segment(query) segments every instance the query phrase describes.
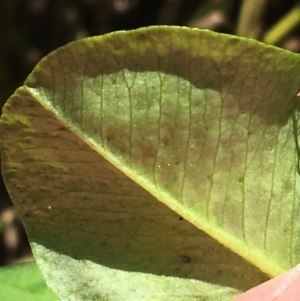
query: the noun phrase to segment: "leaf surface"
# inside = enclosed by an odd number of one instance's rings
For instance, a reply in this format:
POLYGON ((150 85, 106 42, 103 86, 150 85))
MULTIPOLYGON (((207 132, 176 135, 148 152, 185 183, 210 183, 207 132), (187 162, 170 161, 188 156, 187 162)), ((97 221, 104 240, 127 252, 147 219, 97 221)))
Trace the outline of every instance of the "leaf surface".
POLYGON ((24 221, 38 262, 50 287, 63 299, 88 300, 147 300, 231 300, 233 296, 267 279, 256 267, 272 276, 279 274, 300 262, 298 146, 297 138, 299 102, 296 97, 300 81, 298 55, 250 40, 203 31, 176 27, 154 27, 127 32, 120 32, 74 42, 57 50, 42 60, 5 106, 1 120, 2 168, 7 187, 24 221))

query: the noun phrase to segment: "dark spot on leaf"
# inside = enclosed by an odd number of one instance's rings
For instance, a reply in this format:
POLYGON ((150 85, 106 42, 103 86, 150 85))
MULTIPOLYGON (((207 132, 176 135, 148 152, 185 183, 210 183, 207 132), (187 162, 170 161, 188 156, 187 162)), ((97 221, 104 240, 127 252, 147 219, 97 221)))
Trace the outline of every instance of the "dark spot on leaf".
POLYGON ((179 219, 180 221, 184 220, 183 217, 180 216, 179 219))
POLYGON ((115 137, 115 132, 112 130, 107 130, 106 134, 105 132, 105 138, 107 142, 108 140, 108 142, 114 139, 115 137))
POLYGON ((191 262, 191 258, 185 255, 181 255, 178 257, 178 261, 186 263, 191 262))
POLYGON ((155 146, 151 143, 147 143, 143 148, 142 153, 143 151, 143 157, 145 158, 154 157, 156 152, 155 151, 155 146))
POLYGON ((163 137, 162 142, 162 144, 168 146, 170 144, 170 140, 169 137, 163 137))
POLYGON ((240 176, 238 179, 238 180, 240 183, 244 182, 244 176, 240 176))

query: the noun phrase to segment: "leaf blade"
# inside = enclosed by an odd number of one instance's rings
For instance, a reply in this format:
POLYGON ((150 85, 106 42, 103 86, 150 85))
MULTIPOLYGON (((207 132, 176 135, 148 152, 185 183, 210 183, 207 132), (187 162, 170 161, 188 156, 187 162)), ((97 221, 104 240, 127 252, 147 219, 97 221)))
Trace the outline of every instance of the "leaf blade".
MULTIPOLYGON (((276 275, 298 262, 299 242, 297 236, 299 225, 296 220, 298 204, 297 200, 298 190, 291 116, 297 107, 294 97, 297 90, 299 59, 296 55, 251 41, 188 29, 162 27, 109 35, 99 38, 92 38, 63 48, 42 61, 25 83, 24 93, 53 113, 62 123, 61 128, 66 125, 92 148, 96 150, 109 162, 169 207, 225 245, 270 274, 276 275), (262 166, 261 177, 266 183, 257 183, 257 171, 262 166), (204 196, 204 201, 197 200, 199 195, 204 196), (271 214, 274 206, 277 214, 271 214), (236 61, 240 55, 244 59, 236 61)), ((35 128, 48 126, 36 121, 35 128)), ((64 171, 65 165, 50 167, 64 171)), ((36 152, 31 158, 40 156, 36 152)))

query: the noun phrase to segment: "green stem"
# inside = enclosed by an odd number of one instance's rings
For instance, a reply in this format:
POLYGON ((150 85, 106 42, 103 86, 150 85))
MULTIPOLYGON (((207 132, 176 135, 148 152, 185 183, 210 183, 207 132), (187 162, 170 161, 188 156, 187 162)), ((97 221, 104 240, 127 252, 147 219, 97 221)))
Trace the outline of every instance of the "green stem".
POLYGON ((264 9, 268 0, 243 0, 239 19, 238 22, 236 35, 243 36, 258 39, 260 35, 261 29, 261 22, 263 17, 264 11, 264 9))
POLYGON ((289 34, 294 28, 300 24, 300 5, 297 5, 289 12, 277 23, 270 29, 266 32, 262 39, 263 42, 269 44, 277 44, 289 34))

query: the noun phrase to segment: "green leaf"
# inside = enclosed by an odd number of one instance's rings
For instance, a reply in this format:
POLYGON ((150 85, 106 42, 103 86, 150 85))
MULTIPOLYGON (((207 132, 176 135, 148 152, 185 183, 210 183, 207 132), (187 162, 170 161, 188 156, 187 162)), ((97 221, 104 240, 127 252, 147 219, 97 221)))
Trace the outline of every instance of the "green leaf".
POLYGON ((40 271, 35 263, 29 263, 23 264, 9 266, 0 268, 0 293, 1 301, 14 301, 18 300, 29 301, 54 301, 58 300, 56 296, 52 293, 46 285, 40 271))
POLYGON ((120 32, 74 42, 53 52, 40 62, 25 82, 6 103, 1 120, 2 168, 7 188, 18 209, 28 231, 35 255, 48 284, 62 299, 89 300, 230 300, 241 292, 267 279, 256 267, 272 276, 279 274, 300 262, 299 176, 297 172, 299 147, 297 141, 299 101, 295 98, 300 85, 299 55, 250 40, 187 28, 169 27, 153 27, 129 32, 120 32))

